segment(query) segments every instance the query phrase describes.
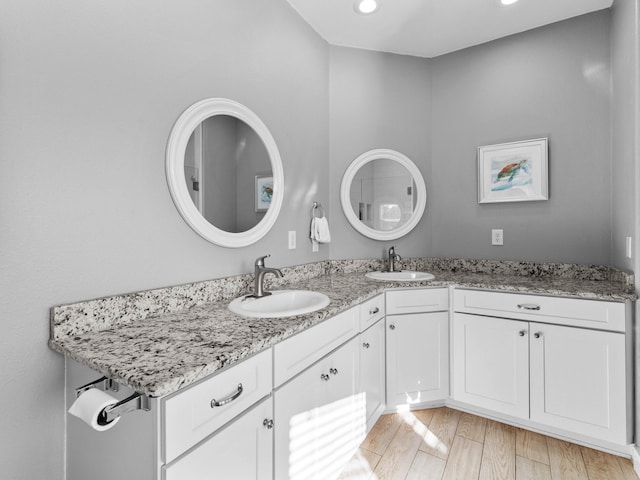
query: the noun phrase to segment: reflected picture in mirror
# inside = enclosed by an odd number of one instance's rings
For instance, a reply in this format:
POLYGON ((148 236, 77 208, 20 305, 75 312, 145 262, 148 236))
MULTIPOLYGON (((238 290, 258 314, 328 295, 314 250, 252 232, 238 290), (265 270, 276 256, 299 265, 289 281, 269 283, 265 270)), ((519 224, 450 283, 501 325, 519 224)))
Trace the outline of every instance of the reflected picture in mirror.
POLYGON ((259 223, 264 217, 270 203, 271 195, 264 199, 266 189, 273 191, 272 180, 270 186, 261 184, 258 179, 272 178, 270 159, 263 141, 252 128, 243 121, 235 117, 227 115, 216 115, 206 119, 198 125, 190 137, 185 150, 184 165, 185 180, 192 200, 197 209, 209 223, 226 232, 237 233, 247 231, 259 223))
POLYGON ((376 149, 364 153, 355 159, 346 170, 341 185, 341 201, 344 213, 348 221, 358 232, 372 239, 385 241, 400 238, 412 230, 421 219, 426 207, 426 187, 422 176, 418 168, 409 158, 397 151, 386 149, 376 149))
POLYGON ((392 160, 384 158, 372 160, 361 166, 355 175, 351 185, 350 195, 353 212, 363 224, 375 230, 384 231, 393 230, 407 223, 411 218, 417 202, 417 191, 414 180, 408 170, 400 164, 392 160))

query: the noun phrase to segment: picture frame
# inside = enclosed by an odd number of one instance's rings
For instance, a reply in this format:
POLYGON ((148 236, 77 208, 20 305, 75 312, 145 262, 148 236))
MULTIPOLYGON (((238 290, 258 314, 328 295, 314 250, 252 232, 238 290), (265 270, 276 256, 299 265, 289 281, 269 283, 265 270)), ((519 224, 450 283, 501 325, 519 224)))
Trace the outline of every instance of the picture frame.
POLYGON ((478 173, 478 204, 490 203, 536 201, 548 200, 549 196, 548 187, 548 137, 529 140, 482 146, 477 148, 478 173))
POLYGON ((255 212, 265 212, 269 209, 273 195, 273 176, 269 175, 257 175, 255 178, 255 212))

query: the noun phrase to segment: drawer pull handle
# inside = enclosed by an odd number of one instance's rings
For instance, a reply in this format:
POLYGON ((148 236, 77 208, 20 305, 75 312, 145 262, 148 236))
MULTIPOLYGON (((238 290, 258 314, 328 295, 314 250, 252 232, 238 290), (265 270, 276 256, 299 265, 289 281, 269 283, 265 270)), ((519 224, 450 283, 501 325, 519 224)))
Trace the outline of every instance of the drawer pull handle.
POLYGON ((525 336, 526 332, 527 331, 521 330, 523 331, 519 331, 519 336, 521 337, 525 336))
POLYGON ((517 306, 519 309, 531 311, 538 311, 542 308, 538 305, 534 304, 518 304, 517 306))
POLYGON ((329 370, 331 374, 336 375, 338 374, 338 370, 335 368, 330 368, 330 370, 329 370))
POLYGON ((380 309, 377 306, 371 310, 370 311, 369 313, 372 315, 379 313, 380 309))
POLYGON ((243 387, 241 383, 239 385, 238 383, 237 391, 228 397, 224 399, 219 401, 215 399, 215 398, 211 400, 211 408, 224 406, 225 405, 235 400, 241 395, 243 391, 243 387))
POLYGON ((321 374, 321 380, 325 381, 329 381, 330 380, 330 376, 327 374, 321 374))
POLYGON ((542 336, 542 333, 538 333, 538 332, 534 334, 534 336, 537 340, 538 339, 542 336))
POLYGON ((368 342, 364 342, 366 343, 363 343, 363 347, 368 349, 369 347, 370 349, 370 344, 368 342))
POLYGON ((274 426, 274 421, 271 419, 264 419, 263 424, 263 426, 267 428, 268 429, 272 429, 274 426))
POLYGON ((394 324, 390 324, 392 325, 389 325, 389 327, 391 330, 395 330, 396 326, 394 324))

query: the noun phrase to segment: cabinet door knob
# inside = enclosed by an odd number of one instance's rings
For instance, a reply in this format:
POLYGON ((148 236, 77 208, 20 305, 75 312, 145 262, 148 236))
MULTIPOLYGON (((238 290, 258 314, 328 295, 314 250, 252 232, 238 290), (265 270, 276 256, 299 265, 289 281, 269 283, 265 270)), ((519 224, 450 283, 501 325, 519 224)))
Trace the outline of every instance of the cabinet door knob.
POLYGON ((389 327, 389 329, 394 330, 395 330, 396 326, 394 324, 390 324, 389 327))
POLYGON ((328 381, 330 380, 330 376, 327 374, 321 374, 321 376, 320 377, 322 381, 328 381))
POLYGON ((534 335, 535 338, 538 339, 542 336, 542 333, 536 332, 534 335))
POLYGON ((368 313, 372 314, 376 314, 380 311, 379 307, 376 307, 369 311, 371 312, 368 313))
POLYGON ((525 337, 526 331, 523 330, 518 332, 519 336, 523 337, 524 335, 525 337))
POLYGON ((224 406, 225 405, 233 401, 239 397, 242 393, 243 392, 243 388, 242 383, 238 384, 237 391, 228 397, 222 400, 216 400, 215 398, 210 401, 211 408, 224 406))
POLYGON ((267 428, 268 429, 272 429, 274 426, 274 421, 271 419, 264 419, 263 424, 263 426, 267 428))
POLYGON ((363 347, 368 349, 369 347, 370 349, 370 344, 368 342, 364 342, 366 343, 363 343, 363 347))
POLYGON ((335 368, 330 368, 330 370, 329 370, 331 374, 336 375, 338 374, 338 370, 335 368))

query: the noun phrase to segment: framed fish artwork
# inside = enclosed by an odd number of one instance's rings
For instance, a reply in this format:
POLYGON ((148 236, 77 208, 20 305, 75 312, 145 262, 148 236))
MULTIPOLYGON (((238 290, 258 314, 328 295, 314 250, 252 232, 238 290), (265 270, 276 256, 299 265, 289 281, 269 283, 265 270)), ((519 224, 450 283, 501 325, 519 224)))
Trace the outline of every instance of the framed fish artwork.
POLYGON ((273 192, 273 177, 270 175, 259 175, 255 177, 255 212, 266 212, 271 204, 273 192))
POLYGON ((483 146, 477 148, 478 168, 478 203, 518 202, 548 200, 548 138, 543 138, 483 146))

